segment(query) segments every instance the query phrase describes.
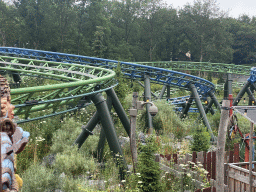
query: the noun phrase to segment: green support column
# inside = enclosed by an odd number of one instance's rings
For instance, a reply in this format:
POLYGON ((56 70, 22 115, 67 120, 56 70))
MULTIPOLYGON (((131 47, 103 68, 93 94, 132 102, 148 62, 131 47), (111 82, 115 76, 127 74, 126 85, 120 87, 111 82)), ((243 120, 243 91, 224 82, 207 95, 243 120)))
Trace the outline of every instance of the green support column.
POLYGON ((242 89, 240 91, 237 96, 233 101, 233 106, 237 106, 237 105, 242 98, 245 93, 246 92, 248 87, 250 86, 250 82, 248 80, 244 85, 242 89))
POLYGON ((89 121, 86 126, 82 127, 82 129, 83 129, 81 133, 77 138, 73 144, 74 146, 74 144, 78 144, 78 147, 79 149, 91 133, 100 120, 99 115, 98 111, 97 113, 96 111, 93 116, 89 121))
POLYGON ((211 140, 214 142, 216 141, 215 136, 214 136, 211 128, 206 115, 205 111, 201 102, 200 99, 199 95, 196 88, 194 84, 189 84, 189 87, 192 93, 196 103, 196 105, 200 113, 201 117, 202 118, 204 123, 207 128, 207 129, 211 136, 211 140))
POLYGON ((193 93, 191 93, 190 97, 187 102, 185 107, 182 111, 181 116, 181 118, 185 118, 188 112, 190 107, 191 107, 193 100, 193 93))
POLYGON ((100 120, 101 120, 101 124, 104 130, 110 149, 113 153, 114 157, 115 158, 118 165, 120 165, 120 173, 123 178, 124 174, 124 169, 127 169, 126 163, 123 155, 121 147, 119 143, 117 135, 115 129, 109 110, 106 102, 103 96, 99 93, 91 97, 91 99, 95 105, 99 114, 100 120))
MULTIPOLYGON (((156 98, 157 100, 158 98, 157 94, 156 96, 152 91, 150 91, 152 96, 156 98)), ((140 81, 137 81, 144 89, 145 87, 140 81)))
POLYGON ((111 98, 112 102, 112 104, 115 110, 123 125, 129 137, 130 137, 130 122, 125 112, 125 111, 122 106, 113 88, 111 89, 107 91, 106 91, 108 98, 111 98))
POLYGON ((105 133, 103 128, 101 128, 100 136, 97 149, 97 154, 98 162, 101 163, 103 159, 103 153, 105 145, 106 137, 105 133))
POLYGON ((209 111, 210 111, 212 115, 214 115, 214 111, 212 107, 212 106, 214 102, 214 101, 212 98, 206 107, 205 110, 206 115, 209 111))
MULTIPOLYGON (((145 101, 151 101, 151 96, 150 91, 151 93, 150 84, 150 79, 148 75, 145 75, 144 77, 145 93, 144 98, 145 96, 145 101)), ((150 113, 149 112, 149 107, 152 105, 150 104, 146 104, 146 110, 148 121, 149 134, 151 134, 153 131, 153 126, 152 117, 150 113)))
POLYGON ((170 99, 170 87, 171 86, 167 85, 167 99, 170 99))
POLYGON ((165 92, 167 86, 165 85, 164 84, 160 93, 159 97, 161 100, 165 92))
POLYGON ((208 92, 209 97, 210 95, 211 100, 213 100, 213 102, 216 108, 220 111, 221 109, 221 107, 218 101, 213 92, 209 91, 211 92, 208 92))
MULTIPOLYGON (((102 124, 101 127, 100 138, 99 140, 97 149, 97 153, 98 161, 101 162, 102 162, 103 157, 103 153, 105 145, 106 136, 103 127, 102 129, 102 124)), ((107 104, 109 111, 110 113, 111 111, 112 105, 112 101, 111 97, 108 96, 107 99, 107 104)))
POLYGON ((249 105, 251 106, 252 105, 252 101, 253 101, 255 106, 256 101, 253 94, 253 88, 252 90, 250 85, 250 89, 248 86, 246 91, 249 97, 249 105))

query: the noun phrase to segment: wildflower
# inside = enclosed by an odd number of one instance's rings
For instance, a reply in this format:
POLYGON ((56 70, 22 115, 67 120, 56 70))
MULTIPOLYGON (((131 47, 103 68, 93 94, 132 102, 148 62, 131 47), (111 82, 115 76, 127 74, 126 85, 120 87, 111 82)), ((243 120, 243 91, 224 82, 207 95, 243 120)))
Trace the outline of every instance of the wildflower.
POLYGON ((205 170, 204 173, 204 174, 208 174, 209 172, 205 170))
POLYGON ((123 183, 127 181, 125 180, 120 181, 123 183))
POLYGON ((186 175, 189 177, 191 177, 191 174, 189 173, 186 175))
POLYGON ((142 181, 138 181, 138 183, 144 183, 142 181))
POLYGON ((140 175, 140 173, 135 173, 138 175, 140 175))

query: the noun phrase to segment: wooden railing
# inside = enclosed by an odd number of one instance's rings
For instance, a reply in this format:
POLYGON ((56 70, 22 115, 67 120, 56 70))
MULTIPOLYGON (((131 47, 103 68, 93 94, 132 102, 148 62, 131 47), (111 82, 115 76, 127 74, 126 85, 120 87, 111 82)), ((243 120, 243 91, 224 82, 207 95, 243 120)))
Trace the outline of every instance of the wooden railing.
MULTIPOLYGON (((184 174, 190 174, 193 178, 194 182, 194 186, 199 189, 195 192, 214 192, 216 189, 216 152, 215 151, 211 152, 194 152, 191 154, 179 155, 181 154, 156 155, 156 161, 160 163, 160 168, 166 172, 173 173, 177 177, 181 179, 184 177, 184 174), (212 187, 206 188, 201 190, 203 184, 202 177, 193 169, 187 169, 182 166, 189 164, 189 168, 194 165, 192 164, 199 165, 199 162, 203 168, 207 171, 207 178, 210 183, 212 187), (170 167, 169 161, 173 162, 173 165, 170 167)), ((232 176, 233 172, 234 166, 238 169, 242 169, 246 170, 245 168, 241 168, 237 165, 245 166, 249 163, 239 163, 239 143, 234 144, 234 150, 226 152, 225 159, 225 177, 224 181, 225 191, 233 192, 233 188, 229 189, 230 182, 237 183, 233 185, 238 186, 237 182, 241 183, 239 186, 243 185, 249 185, 249 179, 247 179, 248 183, 244 182, 246 179, 242 180, 234 180, 238 177, 236 172, 236 177, 232 176)), ((249 170, 247 170, 248 174, 249 176, 249 170)), ((246 175, 246 171, 243 174, 246 175)), ((240 178, 245 178, 243 177, 241 176, 240 178)), ((256 180, 256 173, 255 178, 256 180)))
MULTIPOLYGON (((242 192, 249 191, 249 171, 248 167, 249 163, 247 162, 241 162, 239 163, 230 163, 225 165, 227 168, 227 183, 229 190, 229 192, 242 192)), ((256 172, 253 171, 252 174, 252 190, 253 192, 256 191, 256 172)), ((251 162, 254 164, 254 168, 255 170, 256 161, 251 162)))

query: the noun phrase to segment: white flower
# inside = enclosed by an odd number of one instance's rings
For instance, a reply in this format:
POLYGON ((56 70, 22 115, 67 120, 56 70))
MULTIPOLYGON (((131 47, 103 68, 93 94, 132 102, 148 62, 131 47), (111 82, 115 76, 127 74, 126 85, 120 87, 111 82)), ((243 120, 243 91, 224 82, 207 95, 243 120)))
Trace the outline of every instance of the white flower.
POLYGON ((189 177, 191 177, 191 174, 189 173, 186 175, 189 177))
POLYGON ((138 183, 144 183, 142 181, 138 181, 138 183))
POLYGON ((140 173, 135 173, 138 175, 140 175, 140 173))
POLYGON ((127 181, 125 180, 120 181, 123 183, 127 181))

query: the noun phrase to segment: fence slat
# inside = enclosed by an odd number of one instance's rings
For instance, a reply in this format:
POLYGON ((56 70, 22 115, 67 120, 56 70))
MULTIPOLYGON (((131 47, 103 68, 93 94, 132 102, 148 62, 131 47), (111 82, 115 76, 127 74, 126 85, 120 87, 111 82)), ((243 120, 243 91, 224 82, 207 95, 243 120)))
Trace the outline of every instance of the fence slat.
POLYGON ((207 176, 209 180, 211 177, 211 152, 208 152, 207 155, 207 167, 208 175, 207 176))
POLYGON ((234 163, 234 151, 229 151, 229 163, 234 163))
POLYGON ((206 162, 206 155, 207 157, 206 152, 203 152, 204 159, 203 166, 206 171, 207 160, 206 162))
POLYGON ((239 156, 239 143, 235 143, 234 146, 234 163, 236 163, 240 161, 239 156))
POLYGON ((211 192, 211 187, 209 187, 204 189, 203 188, 203 192, 211 192))
POLYGON ((212 174, 211 178, 215 180, 216 180, 216 152, 214 152, 216 151, 212 152, 212 174))
MULTIPOLYGON (((204 164, 203 161, 204 163, 203 152, 198 152, 197 155, 197 162, 199 162, 203 165, 204 164)), ((255 167, 256 167, 256 166, 255 165, 255 167)))
POLYGON ((175 164, 177 164, 178 161, 176 160, 178 160, 177 155, 178 154, 173 154, 173 159, 175 164))

